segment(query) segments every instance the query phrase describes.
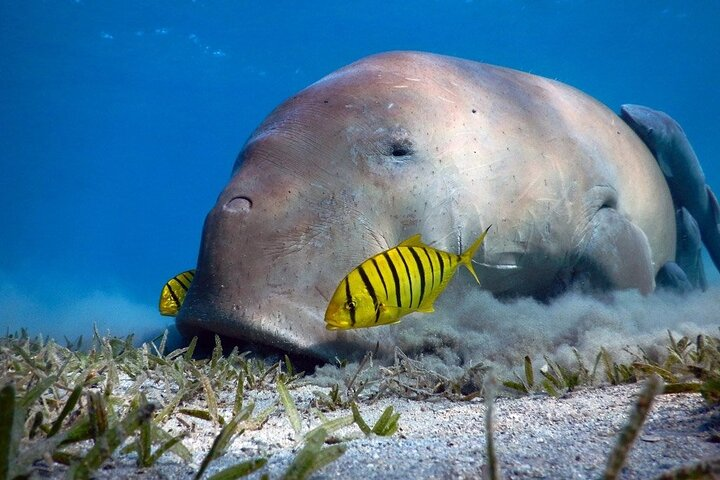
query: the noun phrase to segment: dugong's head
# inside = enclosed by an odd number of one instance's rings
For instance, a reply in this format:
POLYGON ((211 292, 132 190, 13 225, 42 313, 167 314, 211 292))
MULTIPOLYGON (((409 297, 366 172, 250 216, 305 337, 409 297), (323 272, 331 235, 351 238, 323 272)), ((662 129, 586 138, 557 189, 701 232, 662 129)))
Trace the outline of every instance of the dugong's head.
MULTIPOLYGON (((329 358, 335 355, 357 355, 375 347, 377 336, 386 332, 367 331, 327 332, 322 315, 334 290, 348 272, 366 258, 392 246, 411 234, 418 233, 419 216, 429 214, 419 209, 425 197, 438 197, 434 183, 425 180, 430 174, 430 141, 420 119, 412 117, 416 93, 401 93, 394 78, 384 79, 368 65, 361 69, 347 67, 313 85, 278 106, 250 137, 234 165, 231 179, 206 218, 196 275, 177 321, 180 331, 188 335, 202 329, 289 351, 329 358)), ((444 234, 452 233, 449 227, 433 224, 444 234)))

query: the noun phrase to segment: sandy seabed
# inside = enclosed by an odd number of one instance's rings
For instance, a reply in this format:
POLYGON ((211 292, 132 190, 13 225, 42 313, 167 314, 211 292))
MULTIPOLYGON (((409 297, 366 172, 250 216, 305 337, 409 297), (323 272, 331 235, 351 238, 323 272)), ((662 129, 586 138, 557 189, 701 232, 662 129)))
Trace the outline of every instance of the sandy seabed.
MULTIPOLYGON (((495 403, 494 436, 502 477, 510 479, 544 478, 563 479, 600 478, 612 448, 643 385, 633 384, 585 389, 556 398, 545 395, 535 395, 518 398, 498 398, 495 403)), ((365 436, 355 424, 339 430, 332 435, 348 446, 342 457, 315 473, 311 478, 369 479, 450 478, 480 478, 486 468, 485 405, 481 399, 459 402, 442 399, 419 401, 390 396, 371 404, 361 404, 360 411, 371 426, 389 404, 401 414, 398 431, 391 437, 365 436)), ((714 429, 720 427, 720 410, 708 406, 699 394, 669 394, 657 396, 639 437, 632 449, 621 477, 625 479, 653 478, 675 467, 720 456, 720 445, 714 429)), ((257 478, 264 472, 272 479, 281 477, 301 446, 284 410, 280 406, 261 429, 245 431, 234 440, 225 455, 212 463, 206 476, 238 462, 259 457, 268 457, 267 466, 247 478, 257 478)), ((193 454, 193 462, 188 464, 171 454, 165 454, 153 468, 140 469, 136 466, 134 454, 120 456, 93 474, 94 478, 145 478, 149 479, 192 478, 220 429, 216 424, 184 415, 185 426, 175 418, 164 425, 173 435, 185 430, 190 434, 183 442, 193 454)), ((307 384, 289 391, 300 411, 308 411, 315 397, 313 392, 326 389, 307 384)), ((255 400, 258 412, 277 398, 275 390, 258 391, 255 400)), ((313 415, 303 415, 302 433, 321 424, 313 415)), ((329 419, 351 414, 348 408, 326 413, 329 419)), ((65 468, 55 468, 49 476, 61 478, 65 468)))

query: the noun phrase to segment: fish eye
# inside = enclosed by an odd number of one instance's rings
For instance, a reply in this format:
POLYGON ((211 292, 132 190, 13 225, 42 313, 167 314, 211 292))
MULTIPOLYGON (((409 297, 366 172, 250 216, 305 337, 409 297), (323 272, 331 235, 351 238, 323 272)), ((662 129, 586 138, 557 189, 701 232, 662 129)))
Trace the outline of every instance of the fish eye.
POLYGON ((345 309, 350 310, 355 310, 356 306, 356 302, 354 301, 350 301, 345 304, 345 309))

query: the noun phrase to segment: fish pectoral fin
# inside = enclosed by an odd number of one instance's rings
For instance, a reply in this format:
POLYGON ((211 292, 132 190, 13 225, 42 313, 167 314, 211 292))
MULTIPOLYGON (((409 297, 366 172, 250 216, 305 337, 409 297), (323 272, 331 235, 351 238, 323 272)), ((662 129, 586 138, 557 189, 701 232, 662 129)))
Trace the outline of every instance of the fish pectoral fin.
POLYGON ((401 242, 398 246, 410 247, 414 246, 415 247, 423 247, 425 246, 422 241, 421 238, 421 234, 416 234, 401 242))
POLYGON ((390 306, 380 303, 378 306, 378 310, 380 310, 381 314, 399 314, 400 312, 400 308, 398 307, 390 306))
POLYGON ((384 305, 385 304, 379 304, 378 308, 380 311, 380 317, 383 319, 381 323, 385 325, 392 324, 400 322, 403 312, 400 307, 384 305))

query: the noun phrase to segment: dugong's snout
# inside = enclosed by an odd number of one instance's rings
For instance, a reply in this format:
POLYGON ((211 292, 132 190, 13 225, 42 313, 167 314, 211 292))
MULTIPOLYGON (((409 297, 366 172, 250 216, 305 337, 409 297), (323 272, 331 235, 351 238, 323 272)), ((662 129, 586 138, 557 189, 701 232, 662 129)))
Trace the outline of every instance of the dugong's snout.
MULTIPOLYGON (((176 320, 177 326, 181 333, 187 337, 199 334, 206 330, 228 335, 223 326, 242 319, 243 323, 248 314, 247 309, 250 299, 240 297, 245 282, 239 276, 245 265, 242 252, 243 232, 247 227, 247 220, 251 213, 253 202, 248 195, 228 195, 223 194, 206 218, 203 230, 195 277, 176 320)), ((256 333, 251 329, 243 335, 247 341, 256 342, 256 333)))
POLYGON ((375 340, 362 338, 353 332, 331 332, 326 329, 323 314, 327 306, 328 288, 320 279, 326 275, 330 261, 322 255, 334 253, 334 248, 319 248, 309 240, 306 231, 312 220, 298 213, 305 206, 279 200, 273 191, 255 192, 250 188, 238 188, 230 185, 206 217, 195 277, 176 321, 178 329, 186 338, 204 332, 215 332, 251 345, 324 359, 343 353, 346 358, 354 357, 375 348, 375 340))

